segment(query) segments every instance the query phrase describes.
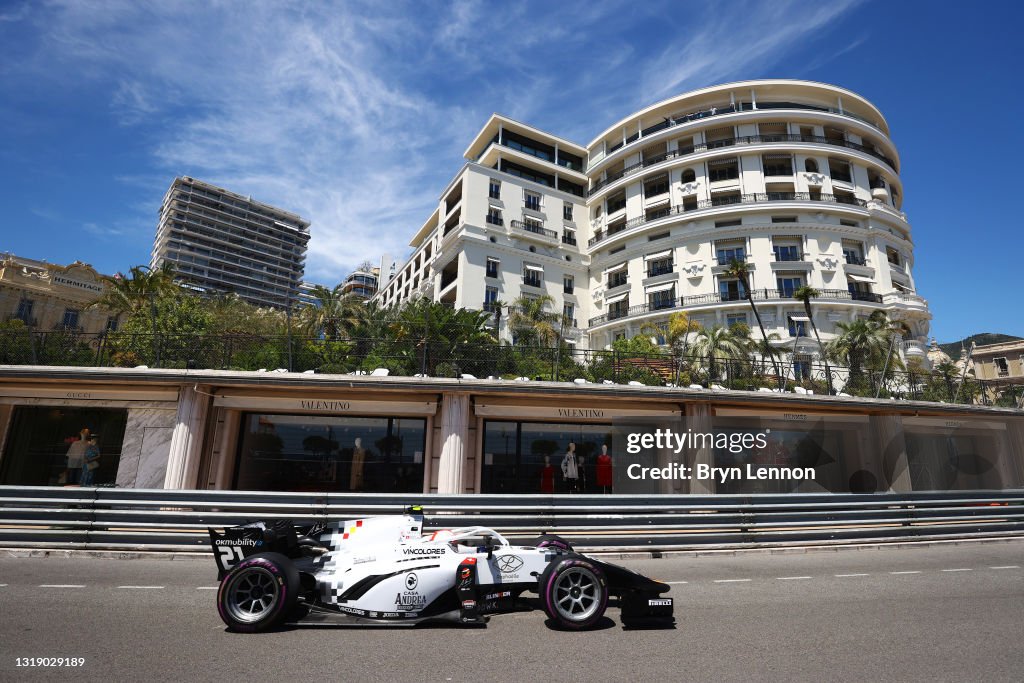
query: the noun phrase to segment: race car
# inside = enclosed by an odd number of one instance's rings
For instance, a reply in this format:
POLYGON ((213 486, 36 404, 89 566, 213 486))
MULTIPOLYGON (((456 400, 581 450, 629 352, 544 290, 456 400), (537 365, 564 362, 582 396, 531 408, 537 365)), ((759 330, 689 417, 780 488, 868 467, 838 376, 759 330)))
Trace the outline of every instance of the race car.
POLYGON ((403 515, 381 516, 298 529, 290 522, 257 522, 208 532, 219 569, 217 604, 220 616, 232 631, 261 632, 284 623, 325 622, 358 625, 376 624, 411 625, 437 620, 466 625, 485 625, 491 614, 528 609, 520 594, 535 592, 553 627, 571 630, 590 629, 602 619, 611 595, 617 598, 625 628, 673 627, 673 599, 664 595, 671 587, 625 568, 576 553, 568 542, 555 535, 541 535, 528 546, 514 546, 498 532, 481 526, 424 532, 422 509, 410 508, 403 515))

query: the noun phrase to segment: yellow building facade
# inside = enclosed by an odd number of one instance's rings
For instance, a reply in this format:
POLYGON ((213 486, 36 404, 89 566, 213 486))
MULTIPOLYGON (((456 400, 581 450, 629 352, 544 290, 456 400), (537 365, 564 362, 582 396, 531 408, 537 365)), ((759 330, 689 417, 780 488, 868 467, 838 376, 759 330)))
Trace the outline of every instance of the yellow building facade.
POLYGON ((106 309, 89 307, 102 295, 105 286, 101 275, 91 265, 77 261, 65 266, 5 254, 0 261, 0 321, 20 320, 30 327, 39 331, 62 330, 90 333, 99 333, 117 327, 118 317, 106 309))

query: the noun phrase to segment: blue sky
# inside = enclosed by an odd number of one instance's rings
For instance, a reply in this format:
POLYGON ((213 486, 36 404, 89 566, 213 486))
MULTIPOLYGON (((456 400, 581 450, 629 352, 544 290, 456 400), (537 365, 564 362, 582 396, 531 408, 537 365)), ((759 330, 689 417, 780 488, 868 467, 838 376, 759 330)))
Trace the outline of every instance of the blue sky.
POLYGON ((779 1, 456 3, 421 2, 271 3, 229 2, 0 2, 0 250, 62 263, 83 260, 108 273, 148 261, 161 198, 175 175, 192 175, 299 213, 313 221, 306 279, 333 285, 360 261, 387 253, 403 258, 409 238, 431 212, 442 189, 462 165, 461 153, 491 112, 496 111, 585 144, 616 119, 662 98, 707 85, 746 78, 784 77, 832 82, 865 95, 885 113, 901 156, 906 210, 914 228, 917 287, 932 305, 934 337, 946 342, 980 330, 1023 335, 1021 220, 1012 208, 1024 137, 1018 130, 1024 105, 1020 74, 1024 61, 1018 30, 1024 11, 1017 2, 779 1))

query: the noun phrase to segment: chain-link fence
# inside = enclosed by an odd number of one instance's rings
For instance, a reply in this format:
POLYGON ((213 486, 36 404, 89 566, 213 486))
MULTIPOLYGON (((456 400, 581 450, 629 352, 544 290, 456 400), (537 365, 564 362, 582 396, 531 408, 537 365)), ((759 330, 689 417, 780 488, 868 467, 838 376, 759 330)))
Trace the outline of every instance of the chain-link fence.
POLYGON ((796 392, 1019 407, 1024 399, 1024 382, 979 380, 967 375, 920 372, 892 369, 853 369, 803 361, 698 356, 668 352, 633 353, 611 350, 577 350, 570 345, 548 346, 541 343, 510 345, 494 343, 493 337, 452 327, 438 333, 412 327, 390 329, 388 336, 323 338, 298 334, 266 336, 234 333, 211 335, 105 333, 91 334, 62 331, 5 330, 0 333, 0 364, 27 365, 217 369, 250 371, 283 369, 294 372, 343 373, 373 373, 403 376, 502 378, 628 384, 796 392))

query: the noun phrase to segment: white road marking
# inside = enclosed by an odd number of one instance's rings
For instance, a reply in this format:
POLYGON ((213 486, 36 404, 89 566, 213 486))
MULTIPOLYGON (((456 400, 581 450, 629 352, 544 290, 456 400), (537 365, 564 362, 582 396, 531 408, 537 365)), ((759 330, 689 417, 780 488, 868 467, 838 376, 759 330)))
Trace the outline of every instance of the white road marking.
POLYGON ((972 571, 972 569, 968 568, 956 568, 952 569, 943 569, 940 571, 945 572, 963 572, 972 571))
POLYGON ((130 585, 124 585, 116 587, 119 589, 163 589, 165 586, 152 586, 130 585))
POLYGON ((0 587, 6 587, 9 585, 5 583, 4 584, 0 584, 0 587))
POLYGON ((84 588, 84 585, 70 584, 44 584, 37 587, 44 588, 84 588))
POLYGON ((1005 566, 995 566, 989 567, 992 569, 1018 569, 1021 567, 1018 565, 1007 565, 1005 566))
POLYGON ((723 583, 744 582, 749 582, 753 579, 725 579, 723 580, 714 580, 715 583, 723 583))
POLYGON ((671 585, 685 584, 689 583, 686 581, 667 581, 669 582, 664 582, 671 585))
POLYGON ((220 587, 215 586, 209 587, 211 586, 204 586, 202 587, 197 587, 196 590, 216 590, 220 587))
POLYGON ((889 573, 895 575, 915 574, 919 574, 922 572, 918 570, 914 570, 912 571, 894 571, 889 573))
POLYGON ((853 577, 857 577, 868 576, 871 574, 865 573, 852 573, 848 574, 837 574, 833 576, 842 578, 853 577))
POLYGON ((801 580, 812 579, 812 576, 792 576, 788 577, 776 577, 777 580, 801 580))

